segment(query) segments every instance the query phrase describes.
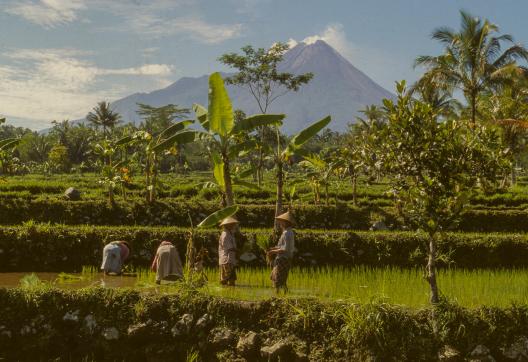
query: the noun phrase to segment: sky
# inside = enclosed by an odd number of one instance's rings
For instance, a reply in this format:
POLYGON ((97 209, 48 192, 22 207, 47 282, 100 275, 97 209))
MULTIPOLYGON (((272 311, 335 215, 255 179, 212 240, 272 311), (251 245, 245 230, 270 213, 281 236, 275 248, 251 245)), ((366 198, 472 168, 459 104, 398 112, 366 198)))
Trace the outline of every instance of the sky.
POLYGON ((295 42, 324 39, 353 64, 386 89, 394 92, 394 82, 404 79, 411 83, 419 77, 421 69, 413 69, 413 62, 417 55, 440 53, 441 49, 430 37, 431 32, 440 25, 457 29, 460 21, 459 10, 464 9, 476 16, 487 18, 499 26, 501 32, 513 35, 517 43, 528 44, 528 28, 524 24, 523 16, 528 10, 528 1, 498 0, 265 0, 0 0, 0 115, 7 118, 9 124, 37 129, 48 128, 53 120, 78 119, 84 117, 100 100, 112 101, 137 92, 148 92, 165 87, 185 76, 199 76, 216 71, 228 71, 217 60, 222 53, 239 51, 242 46, 268 47, 276 41, 295 42))

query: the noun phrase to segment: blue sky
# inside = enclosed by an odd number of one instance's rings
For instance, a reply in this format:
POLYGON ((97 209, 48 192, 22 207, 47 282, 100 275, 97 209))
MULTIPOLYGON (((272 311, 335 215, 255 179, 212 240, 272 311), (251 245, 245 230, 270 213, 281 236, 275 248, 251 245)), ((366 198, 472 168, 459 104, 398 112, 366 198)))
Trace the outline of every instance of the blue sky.
POLYGON ((264 48, 277 41, 302 41, 306 39, 323 39, 332 45, 356 66, 384 87, 392 91, 395 80, 406 79, 411 82, 418 77, 419 71, 412 68, 413 59, 419 54, 437 54, 441 49, 429 37, 434 28, 444 25, 459 28, 459 9, 469 10, 473 15, 487 18, 499 26, 502 33, 512 34, 518 43, 528 44, 528 30, 521 16, 528 11, 528 2, 508 0, 443 0, 373 0, 367 1, 339 0, 91 0, 0 0, 0 114, 8 117, 8 123, 39 129, 48 127, 52 120, 74 119, 82 117, 100 100, 111 101, 136 92, 146 92, 165 87, 183 76, 197 76, 224 69, 216 60, 224 52, 237 51, 247 43, 264 48))

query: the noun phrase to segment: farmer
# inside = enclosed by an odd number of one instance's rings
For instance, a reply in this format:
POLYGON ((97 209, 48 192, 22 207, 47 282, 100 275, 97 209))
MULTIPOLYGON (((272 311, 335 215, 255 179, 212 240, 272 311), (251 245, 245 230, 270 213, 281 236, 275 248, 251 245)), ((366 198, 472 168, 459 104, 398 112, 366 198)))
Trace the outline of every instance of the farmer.
POLYGON ((292 214, 289 211, 276 217, 277 220, 282 233, 279 239, 277 246, 268 250, 267 255, 268 259, 274 256, 276 256, 272 263, 273 269, 272 268, 271 278, 274 287, 277 293, 282 289, 287 293, 287 279, 292 260, 294 249, 294 233, 291 227, 295 226, 295 221, 292 214))
POLYGON ((181 260, 178 252, 175 246, 170 241, 162 241, 158 248, 150 269, 156 272, 156 283, 160 284, 162 280, 175 280, 183 278, 183 270, 181 260))
POLYGON ((101 268, 107 276, 110 273, 119 275, 122 271, 122 267, 124 262, 128 257, 130 253, 130 248, 129 244, 125 241, 112 241, 104 247, 103 252, 103 258, 101 268))
POLYGON ((219 241, 219 247, 218 251, 219 255, 220 277, 220 284, 225 285, 234 286, 236 279, 236 243, 234 235, 238 227, 239 221, 232 217, 228 217, 221 222, 220 225, 223 229, 219 241))

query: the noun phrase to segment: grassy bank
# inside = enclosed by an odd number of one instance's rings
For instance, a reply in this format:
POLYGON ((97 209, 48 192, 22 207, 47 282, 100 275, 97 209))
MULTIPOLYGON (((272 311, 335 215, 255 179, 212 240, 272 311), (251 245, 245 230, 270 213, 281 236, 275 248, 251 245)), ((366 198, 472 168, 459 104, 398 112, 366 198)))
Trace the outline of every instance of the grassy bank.
POLYGON ((458 351, 461 358, 469 357, 477 345, 485 345, 495 358, 502 359, 516 341, 527 334, 528 309, 524 304, 504 308, 484 307, 468 309, 449 303, 443 303, 436 307, 433 321, 431 309, 412 310, 383 302, 356 304, 345 302, 323 302, 312 299, 272 299, 251 303, 226 300, 190 291, 170 295, 101 289, 70 291, 45 288, 0 289, 0 357, 10 360, 30 359, 38 355, 41 359, 78 360, 86 356, 90 360, 116 360, 151 361, 172 358, 183 361, 193 353, 201 361, 224 361, 243 360, 241 354, 254 361, 265 360, 262 350, 279 343, 285 344, 282 360, 295 360, 338 361, 375 359, 386 361, 434 361, 444 346, 449 345, 458 351), (236 348, 237 342, 250 331, 255 332, 258 337, 246 352, 236 348))

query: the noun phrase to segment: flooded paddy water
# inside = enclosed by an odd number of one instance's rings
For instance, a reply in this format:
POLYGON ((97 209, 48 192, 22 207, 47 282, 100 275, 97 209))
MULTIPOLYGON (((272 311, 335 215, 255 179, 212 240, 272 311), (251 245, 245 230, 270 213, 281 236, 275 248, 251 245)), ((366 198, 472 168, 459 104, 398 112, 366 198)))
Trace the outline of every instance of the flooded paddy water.
MULTIPOLYGON (((346 267, 327 267, 325 268, 293 268, 288 279, 289 292, 286 297, 315 297, 325 300, 344 300, 361 303, 377 300, 414 307, 428 306, 429 290, 421 269, 346 267)), ((464 306, 472 307, 484 304, 488 305, 507 306, 513 303, 528 303, 528 269, 511 269, 497 270, 487 269, 465 270, 450 269, 439 271, 439 286, 443 293, 464 306)), ((176 293, 186 286, 179 282, 164 282, 160 285, 155 285, 155 274, 145 269, 119 276, 109 276, 99 272, 93 267, 84 267, 82 273, 73 274, 61 273, 0 273, 0 287, 23 287, 35 282, 54 287, 65 289, 75 289, 93 287, 116 288, 130 288, 155 293, 176 293)), ((207 294, 240 300, 261 300, 276 296, 269 278, 270 270, 265 268, 238 268, 238 278, 236 287, 227 287, 219 285, 218 269, 213 268, 205 270, 204 276, 207 281, 197 289, 207 294)))

